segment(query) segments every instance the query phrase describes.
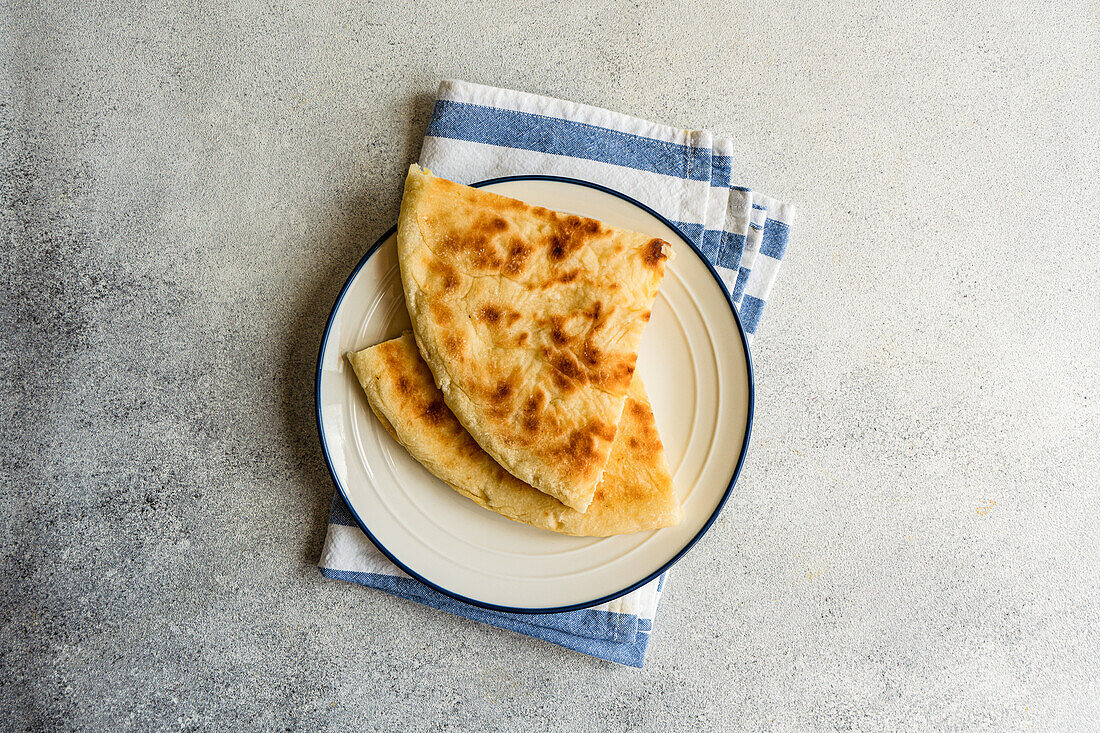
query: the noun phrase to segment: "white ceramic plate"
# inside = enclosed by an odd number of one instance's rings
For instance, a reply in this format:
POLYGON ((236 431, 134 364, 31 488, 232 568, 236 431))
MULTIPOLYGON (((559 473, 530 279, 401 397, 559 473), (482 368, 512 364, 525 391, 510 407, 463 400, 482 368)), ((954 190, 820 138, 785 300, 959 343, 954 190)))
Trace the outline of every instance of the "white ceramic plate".
POLYGON ((375 419, 344 355, 399 335, 410 326, 400 282, 394 231, 390 232, 369 251, 349 279, 332 312, 322 342, 317 375, 318 422, 322 446, 332 475, 356 519, 375 544, 406 572, 456 599, 499 610, 530 613, 563 611, 598 604, 620 596, 657 576, 682 556, 712 524, 733 487, 747 448, 753 405, 752 372, 747 343, 732 304, 715 271, 677 230, 660 216, 622 194, 585 182, 542 176, 499 179, 481 184, 487 190, 553 209, 579 214, 670 241, 675 249, 644 336, 637 369, 645 382, 685 516, 677 527, 608 538, 573 538, 510 521, 465 499, 428 472, 385 432, 375 419))

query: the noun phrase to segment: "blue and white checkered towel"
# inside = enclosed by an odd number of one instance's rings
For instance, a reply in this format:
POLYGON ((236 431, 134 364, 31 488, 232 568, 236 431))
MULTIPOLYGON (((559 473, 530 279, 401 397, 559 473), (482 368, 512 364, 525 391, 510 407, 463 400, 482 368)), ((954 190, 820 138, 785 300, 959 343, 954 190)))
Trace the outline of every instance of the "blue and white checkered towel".
MULTIPOLYGON (((611 111, 540 96, 457 81, 442 82, 419 162, 438 176, 464 183, 517 174, 550 174, 588 180, 628 194, 672 220, 715 265, 732 294, 750 341, 757 329, 761 313, 787 245, 794 208, 733 184, 732 141, 703 132, 675 129, 611 111)), ((334 500, 320 568, 325 576, 367 585, 469 618, 543 639, 610 661, 642 667, 665 576, 614 601, 593 608, 557 614, 519 615, 489 611, 453 600, 407 576, 386 559, 360 531, 338 492, 334 500)))

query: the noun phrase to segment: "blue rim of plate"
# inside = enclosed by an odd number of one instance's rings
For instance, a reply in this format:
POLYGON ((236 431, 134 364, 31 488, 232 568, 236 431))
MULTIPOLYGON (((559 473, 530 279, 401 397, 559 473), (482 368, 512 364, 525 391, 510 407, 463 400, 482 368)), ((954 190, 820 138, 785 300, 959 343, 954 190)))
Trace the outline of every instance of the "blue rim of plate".
POLYGON ((321 380, 324 355, 333 322, 347 291, 359 272, 383 243, 396 233, 396 225, 387 230, 368 250, 351 273, 337 297, 329 316, 322 336, 315 379, 315 393, 317 428, 323 454, 331 477, 357 524, 379 551, 404 572, 434 590, 457 601, 492 611, 530 615, 567 612, 586 609, 603 604, 627 594, 659 577, 683 557, 707 532, 718 518, 729 498, 743 467, 750 439, 754 413, 755 385, 752 357, 746 334, 731 296, 714 266, 679 228, 653 209, 623 193, 596 183, 562 176, 533 174, 501 177, 484 180, 469 185, 479 187, 515 181, 550 181, 578 185, 610 194, 636 206, 654 217, 674 232, 707 267, 730 307, 745 351, 748 383, 748 407, 745 436, 735 469, 728 485, 713 513, 690 541, 656 571, 618 591, 592 600, 560 607, 542 608, 529 608, 502 606, 470 598, 449 590, 425 578, 400 561, 376 538, 356 511, 332 465, 321 416, 321 380))

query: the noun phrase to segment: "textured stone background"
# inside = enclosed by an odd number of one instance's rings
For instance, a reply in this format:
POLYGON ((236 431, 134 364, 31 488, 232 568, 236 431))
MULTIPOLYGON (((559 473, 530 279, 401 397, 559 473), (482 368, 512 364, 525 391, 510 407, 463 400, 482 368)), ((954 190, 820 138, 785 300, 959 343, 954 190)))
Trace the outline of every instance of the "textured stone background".
POLYGON ((1100 718, 1100 393, 1100 11, 1095 3, 775 3, 501 2, 157 2, 6 0, 0 7, 0 466, 0 728, 230 728, 571 729, 1088 729, 1100 718), (332 490, 316 443, 311 392, 316 345, 332 300, 361 252, 395 220, 403 167, 416 156, 437 82, 451 76, 574 99, 681 126, 708 128, 741 141, 739 180, 801 206, 792 244, 755 347, 759 395, 753 446, 737 494, 712 532, 675 570, 643 671, 622 668, 347 584, 322 580, 315 567, 332 490))

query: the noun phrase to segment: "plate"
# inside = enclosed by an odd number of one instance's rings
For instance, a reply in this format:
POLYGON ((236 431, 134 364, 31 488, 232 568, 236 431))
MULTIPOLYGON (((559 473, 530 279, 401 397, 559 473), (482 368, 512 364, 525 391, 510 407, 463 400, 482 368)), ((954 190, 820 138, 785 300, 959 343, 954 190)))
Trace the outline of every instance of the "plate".
POLYGON ((580 538, 561 535, 508 520, 465 499, 423 468, 376 421, 344 355, 399 335, 410 326, 400 281, 394 228, 373 245, 354 270, 335 303, 322 338, 316 384, 318 423, 323 452, 334 480, 361 528, 381 551, 407 573, 452 598, 495 610, 524 613, 558 612, 597 605, 620 596, 657 577, 687 552, 714 522, 733 488, 747 449, 753 410, 753 379, 748 344, 733 305, 716 271, 669 221, 628 196, 589 182, 550 176, 522 176, 489 180, 475 185, 528 203, 590 217, 672 242, 674 251, 645 332, 637 368, 645 382, 685 517, 677 527, 606 538, 580 538))

